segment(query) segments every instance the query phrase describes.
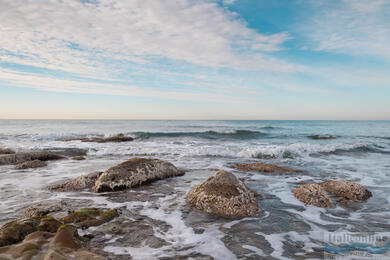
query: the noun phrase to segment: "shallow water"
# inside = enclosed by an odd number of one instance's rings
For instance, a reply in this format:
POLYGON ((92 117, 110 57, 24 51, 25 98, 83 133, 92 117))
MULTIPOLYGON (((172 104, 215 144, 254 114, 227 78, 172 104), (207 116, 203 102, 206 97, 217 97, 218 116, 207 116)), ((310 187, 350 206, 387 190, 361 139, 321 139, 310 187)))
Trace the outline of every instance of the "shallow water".
POLYGON ((121 208, 123 221, 136 222, 151 232, 146 238, 135 230, 128 231, 143 238, 138 240, 129 235, 122 237, 111 234, 107 227, 97 228, 85 231, 102 235, 91 242, 101 249, 101 253, 116 259, 127 259, 130 254, 135 259, 168 259, 179 255, 201 259, 289 259, 317 259, 323 257, 324 235, 330 232, 389 232, 390 225, 390 121, 166 121, 32 120, 0 120, 0 147, 8 147, 19 151, 49 149, 61 150, 68 154, 87 153, 87 161, 62 160, 49 163, 48 167, 38 169, 16 170, 11 166, 0 166, 0 223, 22 215, 25 207, 35 202, 52 199, 64 199, 75 205, 121 208), (49 184, 96 170, 102 170, 134 156, 150 157, 168 160, 186 171, 185 176, 162 181, 128 192, 100 195, 86 193, 51 193, 44 188, 49 184), (262 212, 259 217, 236 220, 216 218, 192 209, 186 203, 185 194, 195 185, 206 179, 214 173, 216 168, 232 171, 253 189, 265 196, 259 202, 262 212), (364 203, 358 203, 347 208, 340 207, 325 209, 307 206, 295 199, 291 192, 299 181, 322 181, 340 179, 360 183, 372 191, 373 197, 364 203), (304 170, 304 173, 287 175, 266 175, 258 173, 243 173, 228 168, 232 163, 265 162, 304 170), (104 143, 60 142, 60 138, 75 137, 107 136, 122 133, 135 137, 135 141, 123 143, 104 143), (330 138, 308 138, 317 135, 330 138))

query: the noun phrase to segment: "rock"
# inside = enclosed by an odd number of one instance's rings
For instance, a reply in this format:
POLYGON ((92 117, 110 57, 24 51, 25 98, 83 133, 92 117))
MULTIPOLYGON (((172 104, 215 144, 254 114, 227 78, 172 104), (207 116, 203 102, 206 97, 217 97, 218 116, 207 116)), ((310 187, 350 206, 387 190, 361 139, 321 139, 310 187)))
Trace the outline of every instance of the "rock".
POLYGON ((137 158, 133 158, 110 168, 100 175, 93 188, 94 192, 105 192, 122 190, 138 186, 150 182, 171 177, 184 175, 184 171, 178 170, 171 162, 155 159, 137 158))
POLYGON ((284 167, 270 164, 258 162, 256 163, 244 164, 240 164, 230 167, 242 171, 256 171, 268 173, 279 172, 295 172, 293 173, 303 172, 300 170, 298 170, 284 167))
POLYGON ((372 196, 372 193, 364 187, 359 184, 351 182, 345 181, 329 181, 321 183, 320 182, 321 187, 322 187, 328 192, 337 197, 339 197, 344 198, 348 200, 359 201, 364 201, 368 199, 372 196))
POLYGON ((188 201, 196 208, 214 215, 229 217, 254 217, 259 215, 260 211, 257 201, 256 201, 254 192, 249 189, 245 184, 230 172, 223 171, 219 171, 207 180, 191 189, 187 196, 188 201))
POLYGON ((12 150, 8 148, 0 148, 0 154, 15 154, 15 151, 12 150))
POLYGON ((105 138, 100 138, 96 137, 92 138, 70 138, 62 139, 59 141, 69 142, 67 141, 72 141, 91 142, 105 143, 108 142, 124 142, 133 141, 134 139, 134 138, 127 136, 126 136, 123 134, 118 134, 113 136, 105 138))
POLYGON ((28 161, 21 163, 15 165, 15 169, 23 169, 34 168, 38 168, 47 166, 47 163, 43 161, 39 160, 34 160, 32 161, 28 161))
POLYGON ((337 202, 347 203, 350 201, 364 201, 372 196, 371 192, 359 184, 351 182, 345 181, 328 181, 321 183, 309 183, 302 186, 292 191, 295 197, 303 202, 307 205, 313 205, 318 207, 327 208, 333 206, 337 202), (331 199, 336 199, 336 202, 335 202, 331 199), (330 194, 334 196, 330 196, 330 194))
POLYGON ((67 225, 58 229, 57 234, 39 231, 33 233, 29 235, 20 243, 11 246, 7 246, 0 248, 0 259, 40 259, 47 260, 51 259, 66 260, 70 259, 87 260, 104 260, 106 258, 90 252, 82 246, 76 228, 72 226, 67 225))
POLYGON ((59 184, 57 184, 50 186, 49 187, 50 190, 65 191, 65 192, 72 191, 80 191, 88 189, 92 189, 92 188, 97 180, 103 172, 94 172, 87 174, 83 175, 71 180, 68 180, 59 184))
POLYGON ((51 217, 31 217, 33 218, 28 218, 16 220, 7 223, 0 227, 0 247, 13 244, 23 240, 25 236, 33 232, 38 231, 55 232, 62 223, 55 219, 51 217))
POLYGON ((73 160, 85 160, 85 157, 81 156, 76 156, 74 157, 70 158, 73 160))
POLYGON ((30 206, 26 208, 24 212, 26 217, 34 217, 45 216, 49 214, 50 213, 61 211, 63 208, 63 204, 64 203, 55 201, 53 202, 49 202, 45 201, 45 202, 35 204, 30 206))
POLYGON ((333 204, 325 189, 318 184, 314 183, 309 183, 293 190, 293 192, 294 196, 301 201, 307 205, 313 205, 318 207, 327 208, 332 207, 333 204))
POLYGON ((107 222, 119 216, 119 212, 115 209, 107 210, 106 211, 98 209, 92 208, 84 208, 77 211, 71 212, 69 212, 68 216, 65 217, 61 219, 62 222, 66 224, 74 224, 79 227, 83 228, 87 228, 93 226, 98 226, 107 222))
POLYGON ((0 155, 0 165, 14 164, 23 163, 23 162, 36 160, 45 161, 61 159, 65 158, 62 156, 51 153, 45 152, 22 152, 20 153, 10 154, 4 155, 0 155))
POLYGON ((310 136, 306 136, 310 139, 317 140, 326 140, 331 139, 335 139, 338 137, 331 135, 312 135, 310 136))

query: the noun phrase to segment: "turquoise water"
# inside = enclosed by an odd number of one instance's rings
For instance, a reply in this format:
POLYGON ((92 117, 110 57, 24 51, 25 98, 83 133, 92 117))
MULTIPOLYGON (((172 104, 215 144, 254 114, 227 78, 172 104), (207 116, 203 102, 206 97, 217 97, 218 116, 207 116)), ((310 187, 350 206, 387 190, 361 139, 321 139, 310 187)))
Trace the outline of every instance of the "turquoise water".
MULTIPOLYGON (((0 166, 0 223, 22 214, 22 209, 31 203, 47 199, 58 198, 58 194, 48 192, 44 186, 54 182, 97 170, 103 170, 131 157, 138 156, 165 159, 186 170, 186 175, 176 183, 184 193, 197 183, 212 175, 216 169, 229 170, 241 178, 254 190, 265 195, 265 199, 259 201, 263 214, 258 218, 235 222, 228 220, 216 223, 209 219, 203 223, 206 230, 203 236, 191 235, 197 238, 188 244, 182 242, 182 247, 188 247, 195 252, 211 255, 215 258, 230 256, 259 259, 290 259, 302 255, 316 259, 316 250, 324 247, 323 234, 327 232, 388 232, 390 228, 390 121, 180 121, 82 120, 0 120, 0 147, 8 147, 19 151, 49 149, 64 149, 77 148, 87 153, 87 160, 79 162, 71 161, 52 162, 47 168, 18 171, 9 166, 0 166), (363 185, 372 191, 373 197, 364 203, 359 203, 348 208, 321 209, 313 207, 306 207, 292 196, 291 191, 299 181, 321 181, 338 179, 353 181, 363 185), (257 162, 260 161, 304 170, 304 174, 287 176, 255 174, 234 171, 227 166, 236 163, 257 162), (107 136, 119 133, 133 136, 135 140, 129 143, 102 143, 62 142, 60 138, 75 137, 107 136), (200 245, 212 237, 218 249, 213 253, 208 252, 200 245)), ((170 201, 161 200, 165 210, 157 215, 149 213, 154 209, 143 206, 143 214, 163 221, 174 216, 176 221, 188 232, 193 228, 182 213, 186 196, 178 194, 175 200, 181 202, 177 205, 170 201)), ((161 232, 168 239, 181 241, 183 230, 177 232, 173 229, 167 233, 161 232)), ((153 254, 163 255, 180 249, 172 248, 153 251, 153 254)), ((114 255, 127 245, 117 245, 106 250, 114 255)), ((127 252, 136 258, 139 250, 128 248, 127 252)), ((67 194, 68 198, 77 199, 81 194, 67 194)))

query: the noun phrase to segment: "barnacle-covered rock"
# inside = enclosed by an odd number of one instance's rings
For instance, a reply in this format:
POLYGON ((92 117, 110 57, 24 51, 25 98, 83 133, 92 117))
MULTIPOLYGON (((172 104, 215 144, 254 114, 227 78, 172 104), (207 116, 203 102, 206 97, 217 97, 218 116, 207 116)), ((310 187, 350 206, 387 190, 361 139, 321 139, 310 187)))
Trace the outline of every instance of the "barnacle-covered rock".
POLYGON ((216 215, 228 217, 250 217, 259 216, 260 210, 255 197, 255 193, 252 191, 240 180, 236 176, 229 172, 223 171, 218 171, 217 173, 202 183, 194 187, 187 195, 188 201, 196 208, 203 211, 216 215))
POLYGON ((174 165, 167 161, 157 159, 137 158, 133 158, 110 168, 100 175, 92 189, 96 192, 102 192, 117 191, 139 186, 145 183, 176 176, 180 176, 185 175, 183 171, 177 169, 174 165))
POLYGON ((295 197, 307 205, 313 205, 318 207, 327 208, 331 207, 333 204, 325 189, 318 184, 314 183, 309 183, 304 185, 293 190, 293 193, 295 197))

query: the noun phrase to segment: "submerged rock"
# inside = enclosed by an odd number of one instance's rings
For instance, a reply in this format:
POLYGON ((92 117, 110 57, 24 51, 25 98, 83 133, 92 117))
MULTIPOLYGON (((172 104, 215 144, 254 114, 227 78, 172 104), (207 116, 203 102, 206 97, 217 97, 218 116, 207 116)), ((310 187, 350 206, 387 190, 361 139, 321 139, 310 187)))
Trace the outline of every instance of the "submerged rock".
POLYGON ((62 222, 68 224, 74 224, 79 227, 83 228, 87 228, 93 226, 98 226, 107 222, 119 216, 118 210, 114 209, 108 210, 104 210, 92 208, 84 208, 77 211, 71 212, 69 212, 68 216, 65 217, 61 219, 62 222))
POLYGON ((94 192, 105 192, 122 190, 138 186, 150 182, 171 177, 184 175, 183 171, 177 169, 174 165, 167 161, 155 159, 137 158, 133 158, 110 168, 100 175, 93 188, 94 192))
POLYGON ((132 141, 135 139, 129 136, 125 136, 124 134, 118 134, 113 136, 105 138, 100 138, 96 137, 92 138, 68 138, 62 139, 59 141, 69 142, 67 141, 72 141, 91 142, 103 143, 110 142, 125 142, 132 141))
POLYGON ((88 189, 92 189, 92 188, 97 180, 103 172, 99 172, 97 171, 87 174, 83 175, 71 180, 68 180, 59 184, 57 184, 50 186, 49 187, 50 190, 65 191, 65 192, 72 191, 80 191, 88 189))
POLYGON ((242 171, 256 171, 268 173, 279 172, 292 172, 296 173, 301 172, 303 171, 289 168, 266 163, 256 162, 257 163, 244 164, 240 164, 230 167, 242 171))
POLYGON ((47 166, 47 163, 43 161, 39 160, 34 160, 32 161, 28 161, 21 163, 15 165, 15 169, 23 169, 34 168, 38 168, 47 166))
POLYGON ((313 205, 318 207, 327 208, 331 207, 333 204, 330 198, 324 188, 322 188, 319 184, 313 183, 309 183, 293 190, 293 192, 294 196, 301 201, 307 205, 313 205))
POLYGON ((345 181, 328 181, 326 182, 320 183, 321 187, 322 187, 328 192, 337 197, 339 197, 344 198, 348 200, 359 201, 364 201, 368 199, 372 196, 372 193, 364 187, 357 183, 345 181))
POLYGON ((351 182, 345 181, 328 181, 321 183, 309 183, 302 186, 292 191, 295 197, 303 202, 307 205, 313 205, 318 207, 327 208, 332 206, 336 203, 331 199, 336 199, 336 202, 342 202, 346 203, 350 201, 364 201, 372 196, 371 192, 359 184, 351 182))
POLYGON ((56 234, 40 231, 35 232, 29 235, 21 242, 17 244, 0 248, 0 259, 25 259, 23 260, 42 259, 46 260, 53 259, 57 259, 66 260, 70 259, 87 260, 104 260, 106 258, 93 253, 82 247, 76 228, 72 226, 66 225, 66 226, 59 228, 56 234))
POLYGON ((0 155, 0 165, 14 164, 23 163, 23 162, 36 160, 45 161, 62 159, 65 157, 51 153, 45 152, 22 152, 20 153, 10 154, 4 155, 0 155))
POLYGON ((191 189, 187 196, 188 201, 196 208, 211 214, 228 217, 254 217, 259 215, 260 211, 258 204, 255 197, 255 193, 252 191, 240 180, 236 176, 229 172, 223 171, 219 171, 207 180, 191 189))
POLYGON ((0 148, 0 154, 15 154, 15 151, 11 150, 13 149, 5 148, 0 148))
POLYGON ((26 217, 34 217, 45 216, 49 214, 49 213, 58 212, 62 210, 63 208, 63 204, 62 202, 54 201, 46 201, 44 202, 35 204, 30 206, 26 208, 24 212, 26 217))

